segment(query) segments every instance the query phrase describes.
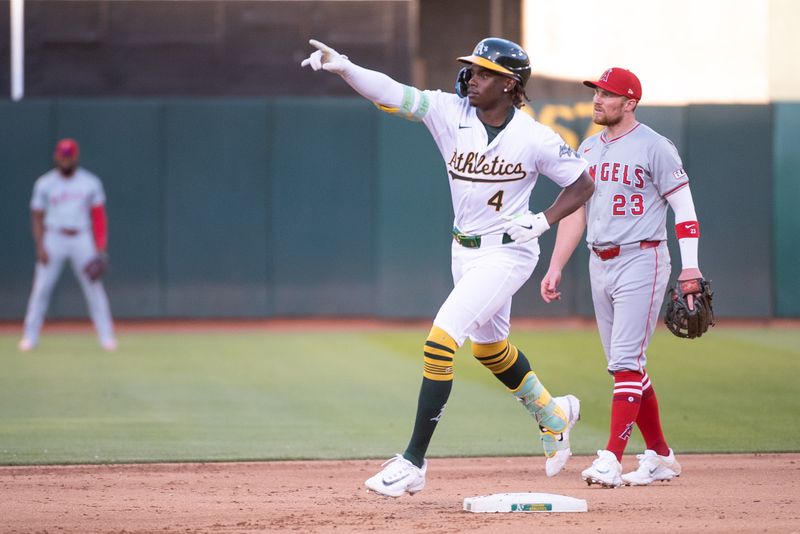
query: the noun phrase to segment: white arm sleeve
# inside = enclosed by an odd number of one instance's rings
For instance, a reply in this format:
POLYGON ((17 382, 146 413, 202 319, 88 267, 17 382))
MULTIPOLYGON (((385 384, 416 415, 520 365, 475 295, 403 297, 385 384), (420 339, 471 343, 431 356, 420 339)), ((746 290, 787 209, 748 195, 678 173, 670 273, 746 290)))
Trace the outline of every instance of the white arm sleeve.
POLYGON ((348 61, 346 66, 341 73, 342 78, 361 95, 372 102, 383 111, 394 114, 411 121, 422 121, 429 111, 431 103, 426 93, 410 86, 403 85, 382 73, 363 68, 348 61))
MULTIPOLYGON (((674 212, 676 225, 683 222, 690 221, 697 221, 695 209, 689 185, 684 186, 666 197, 667 200, 674 212)), ((698 238, 686 238, 678 239, 681 255, 682 265, 682 269, 699 268, 698 255, 698 238)))
POLYGON ((395 108, 400 107, 403 101, 404 93, 404 85, 394 80, 385 74, 375 71, 366 69, 350 62, 349 61, 347 66, 341 73, 341 77, 357 92, 365 98, 380 106, 395 108))
POLYGON ((688 184, 669 195, 666 199, 674 212, 676 224, 685 221, 696 221, 697 219, 690 187, 688 184))

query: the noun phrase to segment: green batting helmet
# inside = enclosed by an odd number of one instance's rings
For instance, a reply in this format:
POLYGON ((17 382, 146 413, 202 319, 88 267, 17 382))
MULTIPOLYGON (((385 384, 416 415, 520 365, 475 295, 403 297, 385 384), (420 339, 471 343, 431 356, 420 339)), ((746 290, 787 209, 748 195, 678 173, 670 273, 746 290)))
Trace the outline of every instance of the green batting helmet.
POLYGON ((519 45, 506 39, 491 37, 481 40, 477 45, 471 55, 457 58, 460 62, 477 65, 510 77, 521 83, 523 90, 530 77, 531 71, 530 62, 527 54, 519 45))

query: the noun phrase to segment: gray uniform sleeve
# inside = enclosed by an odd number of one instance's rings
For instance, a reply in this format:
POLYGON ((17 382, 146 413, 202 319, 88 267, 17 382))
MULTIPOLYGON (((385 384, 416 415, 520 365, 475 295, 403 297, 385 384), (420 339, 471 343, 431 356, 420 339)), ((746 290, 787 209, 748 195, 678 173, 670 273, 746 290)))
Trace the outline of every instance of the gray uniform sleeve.
POLYGON ((679 187, 685 185, 688 181, 688 176, 683 168, 683 164, 676 148, 670 140, 664 137, 660 137, 651 147, 652 153, 650 159, 652 163, 652 177, 653 183, 659 193, 662 197, 667 195, 679 187))
POLYGON ((93 185, 92 189, 90 193, 90 206, 94 206, 101 205, 105 204, 106 198, 103 185, 100 179, 92 174, 93 181, 93 185))

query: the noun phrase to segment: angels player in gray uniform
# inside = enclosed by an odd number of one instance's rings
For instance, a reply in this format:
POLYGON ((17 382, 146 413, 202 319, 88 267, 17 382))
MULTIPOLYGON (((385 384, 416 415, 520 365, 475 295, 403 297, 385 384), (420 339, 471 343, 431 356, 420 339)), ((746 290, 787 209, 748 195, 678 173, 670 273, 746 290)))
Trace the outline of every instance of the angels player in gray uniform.
POLYGON ((589 267, 594 307, 601 340, 613 381, 610 433, 608 442, 590 467, 582 472, 582 478, 590 485, 594 483, 606 487, 623 485, 647 485, 657 480, 669 480, 681 474, 681 468, 663 435, 655 391, 646 370, 646 351, 655 327, 670 274, 666 224, 668 205, 674 212, 683 268, 678 278, 682 280, 701 277, 697 254, 700 231, 687 176, 676 148, 670 141, 636 120, 635 111, 642 94, 639 78, 626 69, 612 68, 605 71, 599 80, 583 82, 594 89, 593 122, 606 127, 603 131, 585 140, 577 151, 590 162, 589 170, 595 182, 595 192, 585 206, 560 222, 549 270, 541 283, 541 294, 546 303, 560 298, 559 286, 562 270, 587 228, 586 240, 591 251, 589 267), (635 423, 642 433, 647 449, 638 458, 640 466, 634 471, 622 475, 622 456, 635 423))
POLYGON ((105 252, 107 241, 107 219, 105 211, 105 194, 101 181, 93 174, 78 166, 79 146, 74 139, 63 139, 57 143, 54 154, 55 168, 41 176, 35 183, 30 206, 32 211, 32 229, 36 247, 37 260, 32 291, 29 301, 24 326, 24 336, 17 347, 26 353, 37 346, 52 290, 58 279, 65 261, 69 260, 82 289, 101 345, 105 350, 114 351, 117 346, 108 301, 101 280, 91 281, 83 269, 99 252, 105 252))
POLYGON ((445 162, 455 216, 452 247, 452 270, 455 286, 437 314, 424 347, 423 377, 413 432, 406 451, 385 462, 381 471, 366 481, 366 486, 377 493, 394 497, 417 492, 424 488, 427 466, 425 455, 437 423, 441 419, 452 387, 454 353, 470 337, 473 355, 509 389, 537 421, 546 457, 545 470, 550 477, 561 471, 570 455, 569 433, 579 416, 579 400, 571 395, 553 398, 534 373, 526 356, 508 340, 512 297, 531 275, 539 256, 538 235, 588 200, 593 188, 586 164, 559 136, 518 109, 526 98, 524 89, 531 72, 528 57, 518 45, 504 39, 488 38, 480 41, 472 54, 457 59, 466 65, 457 77, 457 94, 421 90, 398 83, 382 73, 364 69, 320 42, 310 41, 318 50, 301 64, 339 74, 356 91, 382 109, 410 120, 423 122, 432 135, 445 162), (564 188, 552 206, 540 214, 529 212, 529 199, 540 172, 564 188))

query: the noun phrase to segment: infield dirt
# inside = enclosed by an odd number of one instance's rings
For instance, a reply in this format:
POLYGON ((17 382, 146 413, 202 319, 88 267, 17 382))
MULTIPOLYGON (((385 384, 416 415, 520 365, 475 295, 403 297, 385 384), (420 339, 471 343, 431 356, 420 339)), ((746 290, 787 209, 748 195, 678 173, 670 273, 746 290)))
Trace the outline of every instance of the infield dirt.
MULTIPOLYGON (((380 460, 172 464, 0 467, 0 529, 4 532, 162 532, 269 532, 286 531, 332 533, 356 532, 485 533, 530 532, 646 532, 650 534, 665 532, 743 532, 800 533, 800 454, 679 455, 685 473, 674 481, 645 487, 623 487, 611 490, 585 486, 578 473, 592 461, 590 457, 573 457, 564 473, 553 479, 545 478, 542 457, 430 459, 427 487, 417 495, 391 499, 366 492, 362 482, 380 468, 380 460), (461 510, 464 497, 507 492, 538 492, 562 494, 588 500, 588 513, 530 513, 474 514, 461 510)), ((636 467, 633 455, 623 461, 626 471, 636 467)))

